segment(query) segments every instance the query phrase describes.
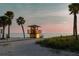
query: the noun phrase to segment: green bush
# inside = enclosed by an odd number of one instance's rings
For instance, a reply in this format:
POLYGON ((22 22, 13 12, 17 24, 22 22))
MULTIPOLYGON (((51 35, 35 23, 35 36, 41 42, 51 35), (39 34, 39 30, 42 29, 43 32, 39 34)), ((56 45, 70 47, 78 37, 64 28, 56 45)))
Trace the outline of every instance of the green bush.
POLYGON ((38 43, 42 46, 46 46, 47 47, 59 49, 63 49, 73 51, 79 51, 79 40, 75 40, 73 36, 62 36, 58 37, 47 38, 44 40, 42 40, 38 43))

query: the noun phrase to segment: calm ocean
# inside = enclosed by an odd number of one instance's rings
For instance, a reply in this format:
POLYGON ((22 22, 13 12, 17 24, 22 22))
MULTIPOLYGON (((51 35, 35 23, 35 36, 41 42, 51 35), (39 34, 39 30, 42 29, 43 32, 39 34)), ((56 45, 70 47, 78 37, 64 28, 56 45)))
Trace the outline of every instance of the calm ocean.
MULTIPOLYGON (((64 35, 62 36, 71 35, 73 34, 71 33, 42 33, 43 37, 45 38, 58 36, 64 35)), ((23 34, 21 33, 11 33, 11 37, 23 37, 23 34)), ((26 37, 30 37, 29 36, 26 32, 26 35, 25 33, 26 37)))

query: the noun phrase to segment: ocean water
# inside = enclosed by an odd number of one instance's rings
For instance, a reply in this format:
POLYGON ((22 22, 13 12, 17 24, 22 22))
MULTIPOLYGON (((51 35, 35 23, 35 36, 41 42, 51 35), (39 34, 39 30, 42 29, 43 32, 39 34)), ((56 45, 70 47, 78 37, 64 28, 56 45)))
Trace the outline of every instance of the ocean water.
MULTIPOLYGON (((64 36, 68 35, 72 35, 72 33, 42 33, 43 37, 46 38, 58 36, 62 36, 60 35, 64 36)), ((11 37, 23 37, 23 34, 21 33, 11 33, 11 37)), ((29 34, 26 33, 25 36, 28 37, 29 37, 29 34)))

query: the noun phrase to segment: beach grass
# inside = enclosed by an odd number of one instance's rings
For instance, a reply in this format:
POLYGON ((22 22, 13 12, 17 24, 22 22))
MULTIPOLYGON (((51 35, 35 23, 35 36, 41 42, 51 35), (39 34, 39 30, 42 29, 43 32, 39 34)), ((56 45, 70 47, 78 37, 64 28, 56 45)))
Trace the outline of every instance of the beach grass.
POLYGON ((76 40, 72 35, 70 36, 60 36, 56 37, 46 38, 43 40, 41 40, 35 43, 42 45, 40 46, 44 46, 50 48, 59 49, 66 50, 79 52, 79 40, 76 40))

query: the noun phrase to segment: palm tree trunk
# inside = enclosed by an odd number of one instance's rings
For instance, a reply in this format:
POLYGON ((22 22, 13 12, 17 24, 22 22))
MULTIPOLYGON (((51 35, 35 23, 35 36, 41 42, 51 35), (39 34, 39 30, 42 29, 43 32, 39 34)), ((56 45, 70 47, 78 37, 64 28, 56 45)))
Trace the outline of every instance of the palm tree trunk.
POLYGON ((8 25, 8 34, 7 38, 10 38, 10 25, 8 25))
POLYGON ((77 33, 77 16, 75 12, 74 14, 74 21, 73 32, 73 36, 74 36, 76 40, 78 40, 77 33))
POLYGON ((22 29, 24 38, 25 38, 25 33, 23 25, 21 24, 22 29))
POLYGON ((2 39, 4 39, 5 30, 5 26, 3 26, 3 33, 2 31, 3 35, 2 33, 2 39))

